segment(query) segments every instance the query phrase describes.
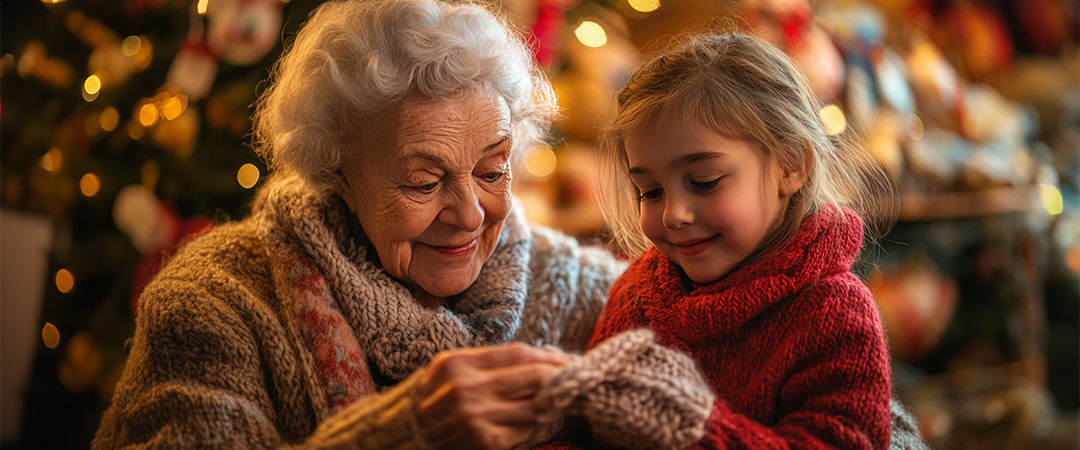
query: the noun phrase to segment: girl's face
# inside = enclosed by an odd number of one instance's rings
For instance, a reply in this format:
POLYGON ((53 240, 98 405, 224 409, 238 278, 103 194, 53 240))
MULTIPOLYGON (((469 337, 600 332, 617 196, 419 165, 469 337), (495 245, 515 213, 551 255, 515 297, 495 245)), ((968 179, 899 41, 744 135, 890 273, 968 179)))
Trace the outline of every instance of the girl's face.
POLYGON ((737 264, 756 250, 777 224, 790 194, 799 188, 791 183, 796 177, 784 174, 770 157, 767 162, 752 144, 726 138, 702 126, 666 121, 646 133, 632 134, 625 144, 631 179, 639 191, 640 227, 662 254, 680 266, 690 279, 698 283, 711 283, 729 273, 737 264))

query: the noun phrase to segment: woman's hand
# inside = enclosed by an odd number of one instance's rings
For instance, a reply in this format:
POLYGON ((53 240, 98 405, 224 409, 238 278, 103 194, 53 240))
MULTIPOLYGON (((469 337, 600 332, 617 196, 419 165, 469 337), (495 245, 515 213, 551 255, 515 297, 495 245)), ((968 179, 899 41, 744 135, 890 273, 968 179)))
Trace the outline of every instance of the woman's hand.
POLYGON ((536 429, 538 412, 534 404, 534 395, 549 378, 571 359, 568 355, 557 350, 536 348, 520 343, 515 343, 505 346, 468 348, 444 352, 435 357, 420 380, 417 413, 419 423, 427 443, 435 448, 502 449, 510 448, 527 440, 536 429))

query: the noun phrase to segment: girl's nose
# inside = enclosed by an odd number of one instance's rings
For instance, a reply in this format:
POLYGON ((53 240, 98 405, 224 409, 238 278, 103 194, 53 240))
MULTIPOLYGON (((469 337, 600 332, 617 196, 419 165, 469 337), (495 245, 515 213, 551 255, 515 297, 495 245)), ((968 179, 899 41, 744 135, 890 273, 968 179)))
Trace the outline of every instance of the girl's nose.
POLYGON ((670 229, 678 229, 684 227, 693 223, 694 217, 693 211, 687 203, 678 198, 672 196, 666 201, 663 216, 663 222, 666 227, 670 229))

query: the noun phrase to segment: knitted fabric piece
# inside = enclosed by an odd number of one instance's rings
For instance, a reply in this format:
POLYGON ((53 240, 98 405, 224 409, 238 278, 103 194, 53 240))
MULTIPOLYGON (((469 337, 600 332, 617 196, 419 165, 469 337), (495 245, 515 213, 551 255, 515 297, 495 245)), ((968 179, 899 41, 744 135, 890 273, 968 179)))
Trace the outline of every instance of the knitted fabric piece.
POLYGON ((653 449, 682 449, 703 437, 705 421, 709 415, 714 397, 693 360, 684 353, 666 348, 657 343, 654 332, 646 329, 625 332, 606 341, 566 366, 550 379, 537 396, 538 409, 545 411, 541 421, 557 425, 557 418, 563 414, 585 416, 593 430, 607 441, 628 448, 653 449))
POLYGON ((892 430, 889 450, 930 450, 929 446, 923 439, 920 431, 914 418, 899 400, 894 399, 890 401, 890 406, 892 417, 892 430))

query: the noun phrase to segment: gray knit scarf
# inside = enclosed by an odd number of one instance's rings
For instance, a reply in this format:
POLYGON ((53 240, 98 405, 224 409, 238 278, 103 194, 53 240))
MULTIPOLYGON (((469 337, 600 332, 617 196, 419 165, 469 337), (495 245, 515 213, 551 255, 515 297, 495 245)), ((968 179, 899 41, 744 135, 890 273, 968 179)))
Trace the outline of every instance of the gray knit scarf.
POLYGON ((255 205, 255 212, 262 215, 264 229, 275 229, 288 235, 286 245, 299 243, 303 250, 315 263, 333 289, 332 306, 338 309, 351 327, 371 363, 384 375, 398 382, 428 363, 441 351, 457 348, 508 343, 518 330, 527 292, 531 237, 522 214, 515 207, 506 221, 495 250, 483 267, 476 281, 464 292, 454 297, 453 310, 441 305, 433 308, 423 307, 405 286, 371 262, 364 247, 358 245, 349 233, 345 214, 352 214, 335 195, 319 193, 309 188, 296 176, 285 175, 270 180, 255 205))

